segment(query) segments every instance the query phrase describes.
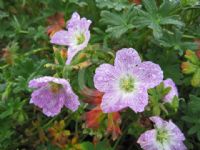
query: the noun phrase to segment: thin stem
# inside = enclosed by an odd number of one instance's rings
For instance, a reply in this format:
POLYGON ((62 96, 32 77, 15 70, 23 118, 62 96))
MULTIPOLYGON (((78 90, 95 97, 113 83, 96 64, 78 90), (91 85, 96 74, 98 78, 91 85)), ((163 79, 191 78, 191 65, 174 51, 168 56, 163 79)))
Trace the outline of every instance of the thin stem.
POLYGON ((24 54, 24 56, 28 56, 32 54, 34 54, 41 51, 49 50, 49 47, 43 47, 45 48, 40 48, 32 50, 31 51, 24 54))
POLYGON ((76 120, 75 127, 75 134, 78 138, 78 120, 76 120))

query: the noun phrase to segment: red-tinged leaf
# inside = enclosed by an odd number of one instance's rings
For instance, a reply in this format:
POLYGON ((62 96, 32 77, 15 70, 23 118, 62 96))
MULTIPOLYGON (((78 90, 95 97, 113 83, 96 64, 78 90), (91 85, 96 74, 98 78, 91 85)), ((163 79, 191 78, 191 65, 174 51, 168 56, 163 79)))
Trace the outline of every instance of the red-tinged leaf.
POLYGON ((113 113, 109 113, 108 116, 108 121, 107 132, 112 134, 112 139, 115 140, 121 135, 121 130, 119 126, 121 122, 120 114, 117 112, 113 113))
POLYGON ((99 127, 101 121, 104 117, 104 115, 100 107, 101 106, 98 106, 96 107, 92 110, 88 112, 86 112, 85 117, 86 120, 86 124, 87 128, 91 128, 96 129, 99 127))
POLYGON ((98 91, 99 90, 90 89, 86 87, 80 92, 87 98, 83 99, 84 102, 95 105, 100 105, 102 100, 103 93, 98 91))
POLYGON ((64 14, 62 13, 58 13, 60 12, 53 14, 55 15, 50 16, 47 18, 47 22, 49 26, 47 28, 47 33, 50 37, 51 36, 56 32, 60 30, 65 27, 65 23, 64 14))

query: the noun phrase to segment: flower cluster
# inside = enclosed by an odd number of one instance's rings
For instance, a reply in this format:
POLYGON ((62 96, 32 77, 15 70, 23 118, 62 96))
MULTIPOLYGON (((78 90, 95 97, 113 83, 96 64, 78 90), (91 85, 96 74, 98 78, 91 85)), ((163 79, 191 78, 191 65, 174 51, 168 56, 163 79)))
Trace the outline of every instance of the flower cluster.
MULTIPOLYGON (((178 95, 178 91, 176 86, 172 79, 163 80, 163 72, 159 65, 149 61, 142 61, 137 51, 132 48, 124 48, 117 51, 113 65, 105 63, 100 65, 96 70, 93 79, 96 90, 95 91, 86 89, 84 95, 94 95, 86 100, 87 103, 95 105, 93 109, 85 113, 86 127, 95 129, 99 128, 102 120, 107 121, 107 132, 112 134, 113 139, 115 139, 122 133, 119 126, 121 123, 121 119, 119 111, 128 107, 132 109, 136 113, 143 112, 148 104, 149 100, 148 90, 160 85, 164 86, 167 92, 162 96, 162 103, 171 103, 174 97, 178 95)), ((63 107, 64 106, 73 111, 77 110, 80 104, 78 97, 73 91, 69 82, 63 78, 57 78, 48 76, 44 76, 30 81, 28 86, 35 89, 32 94, 30 102, 42 109, 43 113, 47 116, 53 116, 58 115, 63 107)), ((155 128, 144 133, 139 137, 138 142, 144 150, 185 150, 186 148, 183 142, 185 140, 184 136, 176 125, 171 121, 168 122, 163 120, 159 117, 150 117, 150 120, 155 123, 155 128)), ((66 64, 70 64, 73 58, 78 52, 86 47, 90 38, 90 33, 89 28, 91 21, 84 18, 80 18, 79 14, 75 12, 67 23, 67 30, 58 30, 51 38, 51 43, 55 44, 68 46, 68 56, 66 64)), ((188 72, 188 69, 184 63, 182 67, 185 72, 188 72)), ((51 129, 54 136, 55 129, 51 129)), ((187 59, 191 59, 189 55, 187 59)))

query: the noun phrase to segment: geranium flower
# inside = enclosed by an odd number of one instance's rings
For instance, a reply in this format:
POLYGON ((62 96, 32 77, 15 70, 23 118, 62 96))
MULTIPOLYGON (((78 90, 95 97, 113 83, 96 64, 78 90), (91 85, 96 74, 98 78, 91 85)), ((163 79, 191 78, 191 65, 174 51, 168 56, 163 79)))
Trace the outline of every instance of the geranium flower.
POLYGON ((99 66, 96 70, 94 77, 94 84, 96 88, 100 91, 105 93, 103 96, 101 106, 103 112, 115 112, 120 110, 126 107, 129 107, 136 112, 143 112, 145 107, 148 103, 148 95, 147 90, 156 86, 162 82, 163 78, 163 73, 159 65, 153 63, 149 61, 142 62, 136 50, 129 48, 123 48, 116 53, 116 56, 114 66, 109 64, 103 64, 99 66))
POLYGON ((79 14, 75 12, 70 19, 67 24, 67 31, 65 30, 61 30, 57 32, 51 37, 51 41, 50 42, 54 44, 63 45, 68 46, 68 58, 66 63, 69 65, 72 59, 78 52, 86 47, 88 43, 90 38, 90 34, 89 27, 91 23, 91 21, 86 19, 87 18, 80 18, 79 14))
POLYGON ((169 121, 165 121, 159 117, 157 116, 153 116, 155 117, 150 117, 150 119, 154 124, 155 122, 155 129, 149 130, 145 132, 139 137, 138 141, 137 141, 144 150, 185 150, 187 149, 184 144, 183 142, 185 139, 184 135, 183 134, 180 130, 171 120, 169 121))
POLYGON ((167 79, 163 81, 164 85, 165 88, 170 87, 171 89, 167 95, 165 95, 164 100, 166 102, 172 102, 172 101, 175 95, 176 96, 178 97, 178 91, 176 86, 172 79, 167 79))
POLYGON ((30 103, 32 103, 39 107, 40 108, 42 108, 43 113, 48 116, 54 116, 60 113, 61 110, 64 105, 66 107, 73 111, 77 110, 77 109, 80 104, 78 100, 78 96, 74 93, 68 81, 64 79, 45 76, 35 79, 31 80, 29 83, 29 87, 32 88, 36 88, 36 90, 32 93, 30 103))

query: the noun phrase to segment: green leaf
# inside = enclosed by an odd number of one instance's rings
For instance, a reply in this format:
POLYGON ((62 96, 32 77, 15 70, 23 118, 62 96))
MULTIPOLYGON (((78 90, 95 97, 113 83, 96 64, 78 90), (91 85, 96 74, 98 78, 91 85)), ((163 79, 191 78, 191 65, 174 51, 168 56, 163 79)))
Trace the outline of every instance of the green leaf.
POLYGON ((178 26, 183 26, 184 25, 183 22, 177 20, 172 18, 173 17, 165 17, 167 18, 163 18, 160 22, 160 24, 165 25, 170 24, 178 26))
POLYGON ((142 0, 142 4, 143 3, 145 8, 147 11, 148 12, 151 14, 153 14, 157 12, 158 8, 155 0, 142 0))
POLYGON ((102 11, 101 14, 101 18, 100 22, 107 25, 107 27, 106 32, 110 33, 111 36, 115 38, 120 38, 123 34, 127 33, 127 32, 135 27, 133 24, 133 21, 135 17, 134 15, 135 13, 132 8, 131 6, 129 9, 122 14, 114 13, 107 11, 102 11), (111 18, 113 19, 110 19, 111 18))
POLYGON ((102 8, 114 9, 118 11, 122 11, 120 10, 127 8, 129 6, 129 2, 124 0, 116 0, 118 1, 114 0, 96 0, 97 7, 102 8))
POLYGON ((174 2, 169 2, 163 1, 163 3, 159 6, 158 7, 155 0, 145 0, 143 1, 142 1, 146 10, 146 11, 143 10, 139 8, 134 8, 136 9, 138 13, 138 17, 135 18, 134 24, 137 28, 141 29, 142 28, 147 27, 153 30, 153 35, 156 39, 160 39, 163 35, 163 30, 165 25, 172 25, 178 27, 180 27, 184 25, 185 24, 178 20, 178 15, 175 15, 174 9, 174 6, 171 4, 174 2), (174 13, 172 13, 173 11, 174 13))
POLYGON ((80 144, 80 146, 82 149, 83 150, 95 150, 94 145, 90 142, 84 142, 80 144))
POLYGON ((196 133, 200 130, 200 126, 198 125, 194 126, 193 127, 189 129, 188 134, 191 135, 196 133))

